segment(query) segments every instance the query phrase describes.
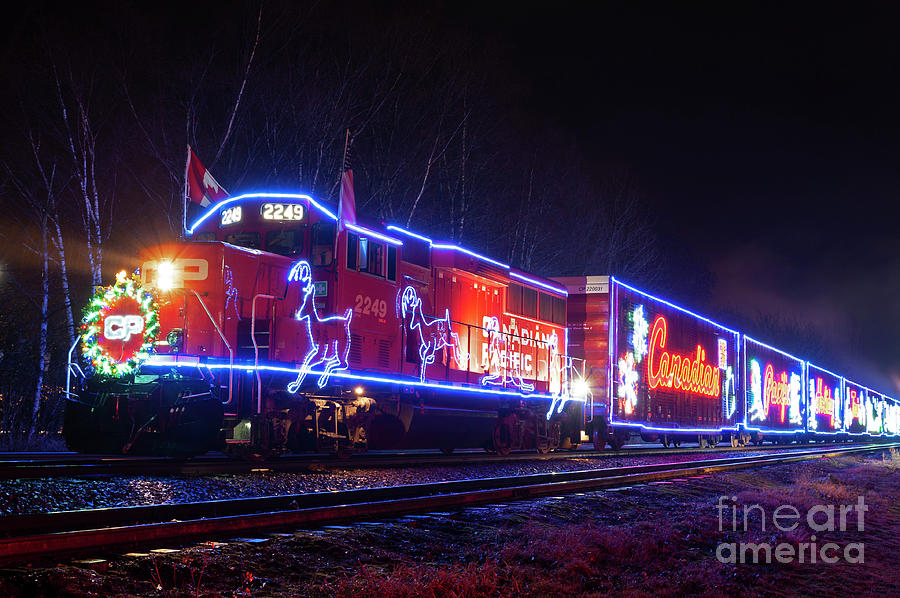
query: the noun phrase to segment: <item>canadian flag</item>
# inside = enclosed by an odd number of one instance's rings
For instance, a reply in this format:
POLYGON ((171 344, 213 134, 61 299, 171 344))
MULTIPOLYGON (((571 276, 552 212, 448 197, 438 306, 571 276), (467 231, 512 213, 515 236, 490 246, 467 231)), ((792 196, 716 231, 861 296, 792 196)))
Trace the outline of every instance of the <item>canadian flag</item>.
POLYGON ((188 196, 192 202, 204 208, 210 205, 228 197, 228 193, 213 177, 200 161, 189 145, 188 148, 188 161, 186 171, 187 188, 188 196))

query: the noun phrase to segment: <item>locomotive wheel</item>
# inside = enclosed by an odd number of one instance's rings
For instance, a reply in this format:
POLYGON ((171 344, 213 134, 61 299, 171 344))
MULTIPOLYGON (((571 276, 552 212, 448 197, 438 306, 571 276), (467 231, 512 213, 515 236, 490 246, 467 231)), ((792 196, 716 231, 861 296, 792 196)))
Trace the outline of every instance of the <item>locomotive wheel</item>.
POLYGON ((600 417, 595 419, 590 422, 592 427, 591 437, 593 444, 594 450, 598 451, 602 451, 604 450, 608 440, 608 428, 605 418, 600 417))
POLYGON ((668 448, 671 446, 671 441, 668 435, 663 435, 660 438, 660 442, 663 447, 668 448))
POLYGON ((676 448, 680 448, 681 444, 681 440, 676 438, 672 442, 673 447, 676 448))
POLYGON ((508 456, 512 448, 513 438, 513 428, 515 420, 515 416, 507 416, 498 420, 495 426, 492 437, 493 441, 493 447, 497 454, 503 456, 508 456))
POLYGON ((630 440, 630 432, 616 431, 613 436, 610 442, 611 447, 616 451, 621 450, 626 443, 630 440))
POLYGON ((700 449, 706 449, 708 446, 708 442, 706 437, 702 435, 698 435, 698 445, 700 449))
POLYGON ((738 437, 734 435, 730 435, 730 443, 732 448, 736 448, 740 445, 738 437))

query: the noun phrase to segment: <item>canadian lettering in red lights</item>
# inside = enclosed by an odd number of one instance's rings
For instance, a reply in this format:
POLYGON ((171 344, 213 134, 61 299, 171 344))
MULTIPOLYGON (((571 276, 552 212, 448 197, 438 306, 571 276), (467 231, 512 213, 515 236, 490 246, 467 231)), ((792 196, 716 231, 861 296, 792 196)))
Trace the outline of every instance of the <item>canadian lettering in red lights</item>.
POLYGON ((785 413, 790 404, 790 388, 788 372, 784 371, 780 373, 776 380, 773 364, 767 364, 764 376, 764 386, 763 393, 766 413, 772 405, 780 407, 779 417, 781 422, 785 422, 785 413))
POLYGON ((668 331, 668 324, 664 316, 659 315, 654 322, 650 337, 648 361, 648 379, 650 389, 664 387, 714 397, 721 396, 720 375, 719 367, 706 363, 706 351, 698 344, 695 354, 680 354, 667 351, 666 347, 668 331))

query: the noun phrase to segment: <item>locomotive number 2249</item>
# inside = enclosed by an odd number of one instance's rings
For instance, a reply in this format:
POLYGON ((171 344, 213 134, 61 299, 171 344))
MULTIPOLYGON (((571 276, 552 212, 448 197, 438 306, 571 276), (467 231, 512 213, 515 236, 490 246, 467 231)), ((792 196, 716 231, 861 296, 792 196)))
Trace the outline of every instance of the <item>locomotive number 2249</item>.
POLYGON ((382 299, 373 298, 369 296, 365 296, 358 294, 355 299, 356 303, 354 310, 356 312, 381 318, 386 318, 388 306, 386 301, 382 299))

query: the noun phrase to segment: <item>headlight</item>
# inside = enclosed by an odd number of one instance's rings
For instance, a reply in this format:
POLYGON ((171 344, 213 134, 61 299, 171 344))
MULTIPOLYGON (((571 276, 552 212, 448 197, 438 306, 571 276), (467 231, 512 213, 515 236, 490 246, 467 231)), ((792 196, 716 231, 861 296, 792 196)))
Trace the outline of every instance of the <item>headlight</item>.
POLYGON ((573 397, 580 398, 586 397, 590 393, 590 388, 587 382, 583 379, 579 379, 572 382, 571 387, 571 392, 573 397))
POLYGON ((157 286, 160 290, 165 291, 171 290, 174 286, 174 268, 172 263, 168 261, 161 261, 157 267, 157 286))

